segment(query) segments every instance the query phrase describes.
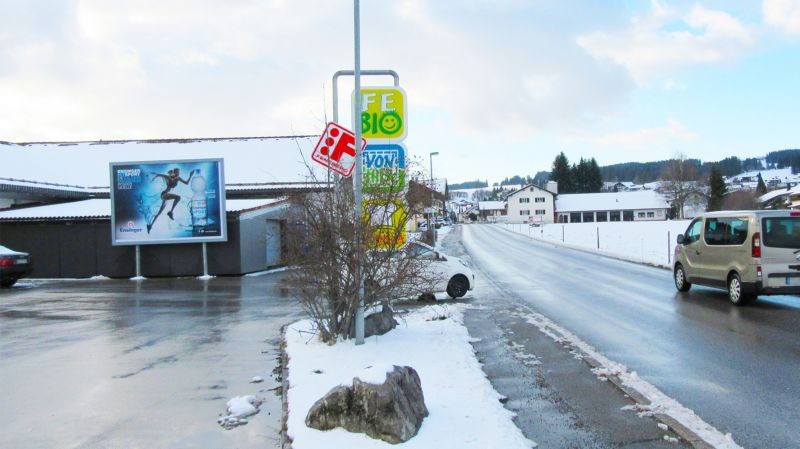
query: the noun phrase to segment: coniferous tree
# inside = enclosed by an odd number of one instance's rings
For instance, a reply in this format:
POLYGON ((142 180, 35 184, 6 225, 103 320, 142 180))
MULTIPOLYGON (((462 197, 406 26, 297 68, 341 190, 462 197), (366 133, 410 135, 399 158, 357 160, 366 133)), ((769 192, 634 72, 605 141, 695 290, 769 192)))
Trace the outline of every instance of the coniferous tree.
POLYGON ((562 151, 554 160, 549 178, 550 181, 556 181, 558 184, 558 189, 559 193, 571 193, 575 192, 572 172, 567 158, 562 151))
POLYGON ((756 190, 757 195, 764 195, 767 191, 767 189, 760 172, 759 172, 757 177, 758 181, 757 187, 756 190))
POLYGON ((588 193, 595 193, 600 192, 603 186, 603 181, 600 169, 594 157, 592 157, 588 162, 588 167, 587 180, 586 184, 588 193))
POLYGON ((717 165, 713 165, 710 171, 709 182, 710 191, 707 211, 714 211, 721 210, 726 192, 728 191, 724 181, 721 169, 717 165))
POLYGON ((571 169, 572 173, 572 177, 574 185, 574 193, 586 193, 586 189, 587 173, 588 168, 587 163, 585 159, 581 158, 578 164, 573 164, 571 169))

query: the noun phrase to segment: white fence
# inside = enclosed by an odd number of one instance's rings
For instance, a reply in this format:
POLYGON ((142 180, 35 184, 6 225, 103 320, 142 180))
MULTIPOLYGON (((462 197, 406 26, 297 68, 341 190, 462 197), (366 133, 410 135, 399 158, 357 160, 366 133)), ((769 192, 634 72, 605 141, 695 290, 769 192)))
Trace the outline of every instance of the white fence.
POLYGON ((673 261, 673 254, 677 235, 685 232, 690 220, 669 220, 667 221, 618 222, 573 223, 565 224, 548 224, 537 227, 526 224, 498 224, 497 226, 513 232, 528 236, 532 239, 553 243, 569 247, 586 250, 627 260, 670 268, 673 261))

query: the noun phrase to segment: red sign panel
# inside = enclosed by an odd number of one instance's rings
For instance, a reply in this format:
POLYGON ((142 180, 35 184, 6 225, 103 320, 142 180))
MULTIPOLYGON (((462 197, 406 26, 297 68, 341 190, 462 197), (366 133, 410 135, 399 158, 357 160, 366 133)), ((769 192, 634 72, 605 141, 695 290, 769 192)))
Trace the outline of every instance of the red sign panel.
MULTIPOLYGON (((356 159, 355 136, 353 132, 331 121, 326 128, 315 148, 311 156, 314 161, 346 177, 350 176, 355 166, 356 159)), ((367 143, 362 137, 362 142, 361 149, 363 150, 367 143)))

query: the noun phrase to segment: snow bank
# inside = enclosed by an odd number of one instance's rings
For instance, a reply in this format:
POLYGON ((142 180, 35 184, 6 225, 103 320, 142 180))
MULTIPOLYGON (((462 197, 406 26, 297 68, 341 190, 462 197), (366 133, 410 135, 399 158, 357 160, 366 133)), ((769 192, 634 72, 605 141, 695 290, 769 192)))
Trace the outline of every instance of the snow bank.
POLYGON ((312 332, 312 325, 307 319, 293 324, 286 330, 289 376, 287 431, 294 449, 352 449, 392 448, 392 444, 340 429, 322 432, 305 426, 305 418, 312 404, 337 385, 351 385, 354 376, 369 382, 382 383, 393 365, 413 367, 419 374, 429 415, 424 421, 417 436, 402 444, 402 448, 419 448, 456 447, 462 449, 482 449, 490 447, 509 449, 534 447, 535 443, 526 439, 512 421, 514 414, 501 405, 502 397, 492 387, 476 358, 466 329, 463 325, 461 309, 456 305, 435 305, 412 312, 400 319, 401 324, 386 335, 367 339, 364 345, 355 346, 353 341, 343 341, 331 346, 319 342, 312 332))
POLYGON ((499 224, 495 226, 527 236, 535 240, 549 242, 578 249, 586 250, 630 261, 655 265, 669 268, 672 264, 677 235, 685 232, 690 220, 667 220, 663 221, 580 223, 558 224, 547 224, 540 227, 533 227, 526 224, 499 224))

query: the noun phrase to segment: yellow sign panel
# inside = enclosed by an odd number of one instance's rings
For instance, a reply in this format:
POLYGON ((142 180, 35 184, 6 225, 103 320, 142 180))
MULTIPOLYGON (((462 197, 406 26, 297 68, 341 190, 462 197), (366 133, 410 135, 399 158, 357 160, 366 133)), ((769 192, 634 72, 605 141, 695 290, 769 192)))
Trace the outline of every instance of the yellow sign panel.
POLYGON ((406 244, 406 226, 407 218, 405 206, 402 200, 383 201, 372 199, 367 199, 362 204, 364 214, 374 232, 374 239, 372 243, 372 247, 382 249, 399 248, 406 244))
POLYGON ((361 91, 361 106, 362 136, 367 139, 384 139, 398 141, 404 139, 407 133, 406 120, 406 103, 404 90, 399 87, 363 87, 361 91))

